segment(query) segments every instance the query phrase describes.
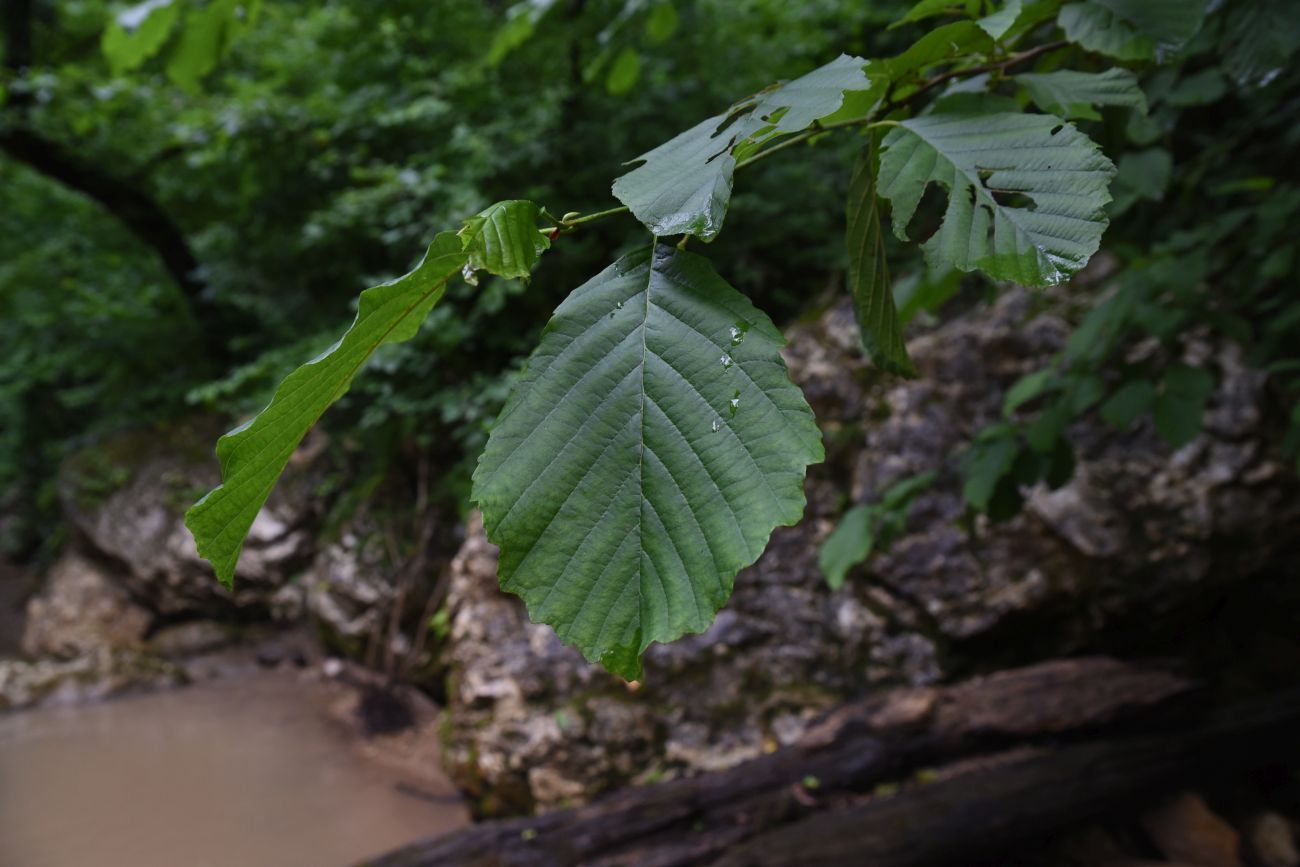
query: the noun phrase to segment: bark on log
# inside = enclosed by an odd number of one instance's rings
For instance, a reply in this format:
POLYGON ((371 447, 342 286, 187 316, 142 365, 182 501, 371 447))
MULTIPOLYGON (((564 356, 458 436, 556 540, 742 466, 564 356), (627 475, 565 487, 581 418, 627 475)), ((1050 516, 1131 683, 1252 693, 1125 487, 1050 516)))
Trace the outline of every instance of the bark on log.
POLYGON ((951 687, 902 690, 842 708, 815 726, 796 746, 724 772, 626 790, 586 806, 530 818, 485 823, 445 837, 414 844, 370 863, 370 867, 431 867, 435 865, 726 865, 734 867, 834 864, 897 867, 974 863, 1026 840, 1150 794, 1295 749, 1294 728, 1300 720, 1300 692, 1214 714, 1202 708, 1192 683, 1158 668, 1132 666, 1106 659, 1056 661, 951 687), (886 798, 868 795, 879 783, 910 780, 899 794, 886 798))

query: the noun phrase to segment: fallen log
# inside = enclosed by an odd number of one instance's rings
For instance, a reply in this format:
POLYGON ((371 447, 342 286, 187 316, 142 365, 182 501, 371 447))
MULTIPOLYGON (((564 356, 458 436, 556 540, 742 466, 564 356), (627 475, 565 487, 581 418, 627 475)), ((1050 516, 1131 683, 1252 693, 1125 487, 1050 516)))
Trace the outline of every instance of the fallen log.
POLYGON ((955 686, 900 690, 840 708, 811 729, 797 745, 726 771, 625 790, 585 806, 522 819, 484 823, 447 836, 416 843, 369 863, 368 867, 432 867, 436 865, 594 865, 772 867, 815 864, 908 867, 967 864, 1134 798, 1179 785, 1189 779, 1293 749, 1295 725, 1300 721, 1300 694, 1276 697, 1257 705, 1217 714, 1200 707, 1194 684, 1164 670, 1095 658, 1058 661, 1006 672, 955 686), (872 792, 885 783, 892 797, 872 792))

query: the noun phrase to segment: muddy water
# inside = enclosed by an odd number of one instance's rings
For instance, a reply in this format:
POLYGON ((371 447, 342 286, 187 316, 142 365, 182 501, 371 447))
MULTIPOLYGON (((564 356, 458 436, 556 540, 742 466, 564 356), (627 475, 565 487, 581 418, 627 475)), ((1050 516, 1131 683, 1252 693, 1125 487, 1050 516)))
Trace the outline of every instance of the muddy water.
POLYGON ((454 829, 468 820, 446 779, 424 773, 414 777, 366 759, 335 722, 322 712, 321 686, 288 672, 257 672, 185 688, 76 708, 44 709, 0 717, 0 867, 342 867, 416 838, 454 829))

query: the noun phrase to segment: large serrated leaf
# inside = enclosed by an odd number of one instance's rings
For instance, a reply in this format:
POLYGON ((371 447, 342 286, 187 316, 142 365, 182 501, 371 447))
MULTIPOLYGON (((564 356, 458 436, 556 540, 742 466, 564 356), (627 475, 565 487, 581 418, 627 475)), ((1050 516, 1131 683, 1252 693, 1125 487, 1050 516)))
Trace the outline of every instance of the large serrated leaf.
POLYGON ((832 115, 842 104, 845 91, 867 91, 871 86, 863 71, 866 61, 844 55, 800 78, 765 91, 734 107, 728 112, 708 119, 635 159, 642 165, 615 180, 612 191, 655 236, 690 234, 709 242, 720 232, 731 195, 732 177, 738 158, 751 151, 757 143, 802 130, 816 120, 832 115))
POLYGON ((1161 52, 1179 48, 1197 33, 1204 19, 1205 3, 1201 0, 1084 0, 1064 5, 1059 14, 1058 21, 1067 39, 1089 50, 1124 60, 1150 59, 1161 52))
POLYGON ((928 259, 934 266, 952 266, 968 271, 979 269, 991 277, 1031 285, 1056 285, 1084 266, 1097 248, 1107 223, 1103 208, 1110 199, 1107 187, 1116 170, 1095 144, 1071 125, 1051 116, 1005 113, 988 115, 931 115, 904 120, 884 138, 877 184, 878 193, 891 201, 894 231, 907 241, 906 229, 928 184, 935 182, 948 191, 948 204, 941 226, 923 245, 928 259))
POLYGON ((906 351, 885 256, 884 235, 875 192, 875 168, 872 149, 869 144, 861 152, 855 166, 846 201, 846 244, 848 252, 848 285, 864 351, 880 367, 904 376, 916 376, 916 371, 906 351))
POLYGON ((448 279, 460 272, 467 259, 460 237, 448 232, 437 235, 421 263, 405 277, 363 291, 354 323, 332 348, 291 373, 279 386, 267 407, 249 422, 223 436, 216 445, 223 482, 186 512, 186 524, 195 537, 199 553, 212 564, 220 581, 228 586, 233 585, 236 564, 248 530, 297 446, 327 408, 346 392, 355 374, 380 345, 410 339, 445 290, 448 279))
POLYGON ((474 476, 474 498, 482 508, 488 537, 501 547, 499 572, 502 588, 522 596, 534 621, 552 624, 561 639, 625 678, 640 677, 640 654, 654 641, 665 642, 706 628, 730 595, 735 574, 758 558, 775 526, 797 523, 804 509, 803 482, 806 466, 823 458, 820 436, 802 393, 789 379, 779 351, 783 338, 769 319, 715 273, 705 258, 660 244, 652 252, 625 257, 574 291, 558 308, 491 434, 474 476))
POLYGON ((469 268, 508 278, 527 279, 541 255, 550 247, 550 240, 538 230, 537 221, 540 211, 539 206, 528 200, 508 200, 495 203, 467 221, 459 234, 467 254, 469 268))
POLYGON ((1101 119, 1094 106, 1109 105, 1133 107, 1145 113, 1147 109, 1146 99, 1133 72, 1119 68, 1113 68, 1100 73, 1088 73, 1069 70, 1063 70, 1047 73, 1028 73, 1016 76, 1015 80, 1024 87, 1034 104, 1046 112, 1067 118, 1101 119))

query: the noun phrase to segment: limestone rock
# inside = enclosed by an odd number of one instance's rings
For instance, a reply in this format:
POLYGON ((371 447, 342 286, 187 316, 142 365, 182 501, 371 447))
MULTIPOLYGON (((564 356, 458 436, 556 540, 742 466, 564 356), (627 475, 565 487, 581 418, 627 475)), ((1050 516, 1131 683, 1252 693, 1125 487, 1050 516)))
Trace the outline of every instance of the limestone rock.
POLYGON ((28 601, 22 645, 23 652, 33 657, 67 658, 102 649, 139 647, 153 619, 149 612, 133 602, 104 567, 74 552, 63 554, 52 568, 41 593, 28 601))
POLYGON ((447 767, 479 802, 480 812, 516 812, 593 796, 615 785, 729 766, 797 738, 820 710, 885 684, 918 684, 1079 651, 1112 651, 1109 636, 1134 635, 1163 650, 1151 623, 1162 623, 1175 641, 1227 592, 1284 567, 1300 521, 1296 484, 1271 457, 1263 384, 1231 349, 1211 343, 1186 347, 1219 375, 1204 434, 1174 455, 1145 421, 1120 435, 1086 415, 1066 432, 1078 455, 1078 471, 1064 488, 1029 491, 1023 513, 1001 525, 967 515, 959 469, 961 453, 973 434, 1001 419, 1002 395, 1020 376, 1048 365, 1064 345, 1071 328, 1044 296, 1010 289, 996 303, 942 325, 910 342, 921 377, 905 382, 876 373, 860 358, 847 302, 790 331, 786 361, 815 409, 827 448, 827 463, 809 470, 805 519, 796 527, 777 529, 760 560, 736 577, 734 595, 709 630, 647 652, 644 683, 634 692, 560 643, 550 628, 529 623, 520 602, 497 589, 494 551, 474 519, 453 565, 449 599, 447 767), (903 535, 832 593, 816 568, 817 550, 849 501, 873 499, 898 480, 933 470, 936 482, 914 500, 903 535))
POLYGON ((187 681, 183 669, 148 654, 133 650, 110 650, 101 647, 90 653, 63 660, 42 659, 32 662, 16 660, 0 660, 0 711, 44 705, 71 704, 93 701, 127 692, 179 685, 187 681))
POLYGON ((182 522, 185 509, 220 480, 212 448, 222 428, 205 419, 162 430, 140 430, 81 452, 68 461, 60 478, 59 493, 63 511, 85 544, 122 565, 125 580, 134 597, 162 616, 228 614, 235 610, 267 610, 274 592, 309 561, 314 543, 311 528, 320 504, 312 492, 316 482, 312 469, 324 441, 313 436, 298 450, 267 504, 254 521, 240 558, 235 592, 226 591, 215 579, 210 566, 198 556, 192 536, 182 522))

